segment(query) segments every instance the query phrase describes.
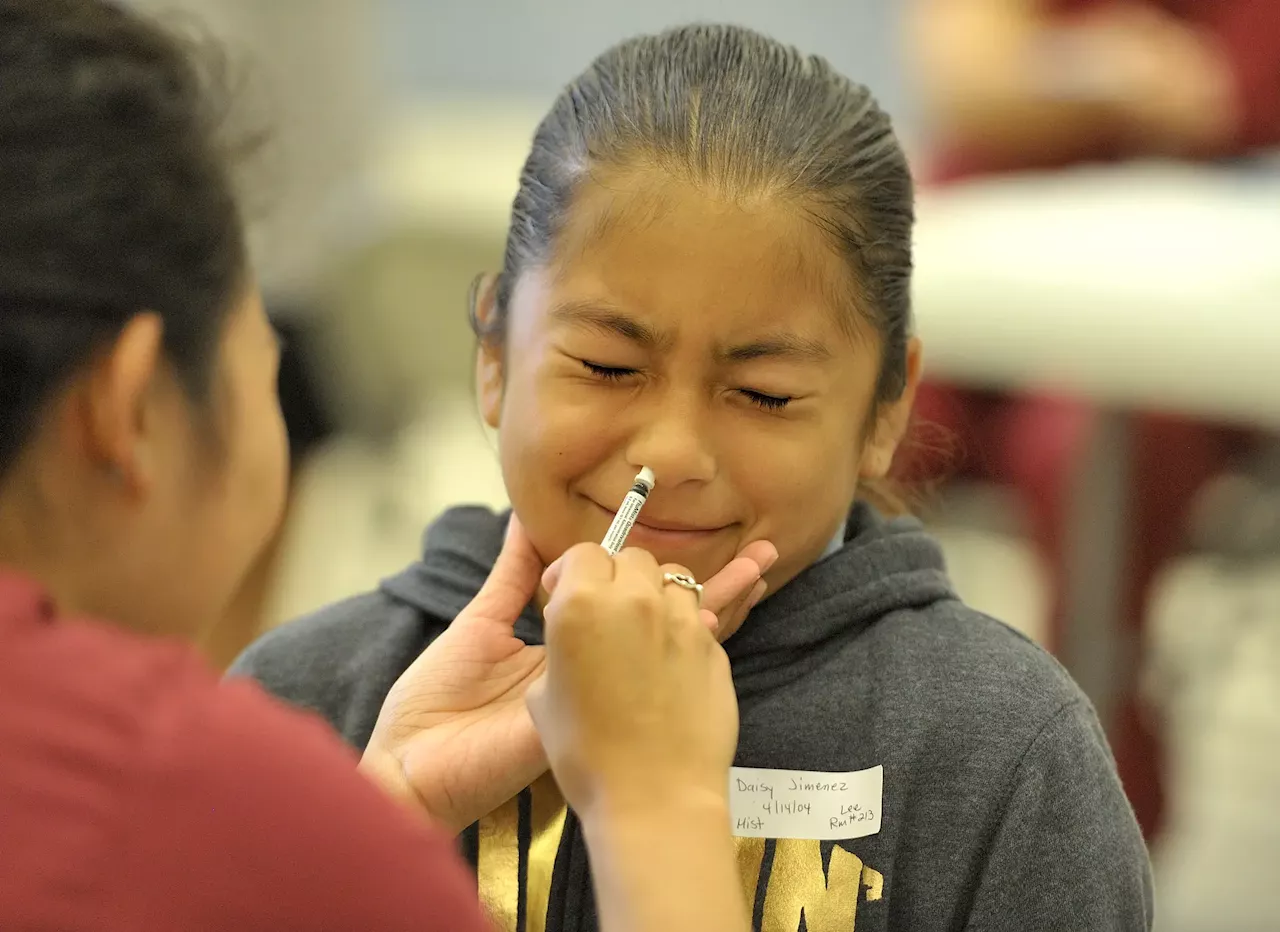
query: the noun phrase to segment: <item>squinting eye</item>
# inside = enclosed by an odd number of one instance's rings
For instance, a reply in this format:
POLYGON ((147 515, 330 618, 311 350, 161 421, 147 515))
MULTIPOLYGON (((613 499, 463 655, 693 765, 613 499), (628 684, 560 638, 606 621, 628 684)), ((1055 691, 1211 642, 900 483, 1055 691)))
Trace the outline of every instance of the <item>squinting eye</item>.
POLYGON ((753 404, 765 410, 776 411, 783 409, 789 404, 792 398, 780 396, 774 396, 750 390, 742 389, 740 393, 753 404))
POLYGON ((594 375, 605 380, 612 381, 619 380, 636 373, 635 369, 604 366, 593 363, 586 360, 580 360, 583 366, 594 375))

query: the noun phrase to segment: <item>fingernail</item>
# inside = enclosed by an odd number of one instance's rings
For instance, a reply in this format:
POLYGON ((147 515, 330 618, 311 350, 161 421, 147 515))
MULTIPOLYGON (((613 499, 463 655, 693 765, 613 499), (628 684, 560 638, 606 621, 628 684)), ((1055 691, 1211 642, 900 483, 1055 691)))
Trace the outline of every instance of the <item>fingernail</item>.
POLYGON ((777 561, 779 556, 777 550, 774 548, 770 556, 766 557, 764 561, 760 564, 761 568, 761 573, 767 572, 777 561))
POLYGON ((767 592, 768 587, 765 581, 762 579, 758 581, 753 589, 751 596, 748 602, 748 611, 754 608, 764 597, 767 592))

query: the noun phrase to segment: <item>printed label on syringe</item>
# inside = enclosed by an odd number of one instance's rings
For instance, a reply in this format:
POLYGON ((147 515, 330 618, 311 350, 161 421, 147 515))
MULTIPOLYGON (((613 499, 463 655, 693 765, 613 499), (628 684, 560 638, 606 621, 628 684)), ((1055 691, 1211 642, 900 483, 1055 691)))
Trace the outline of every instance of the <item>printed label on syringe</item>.
POLYGON ((645 501, 644 497, 635 492, 630 492, 623 500, 606 536, 602 545, 611 555, 616 555, 622 548, 645 501))

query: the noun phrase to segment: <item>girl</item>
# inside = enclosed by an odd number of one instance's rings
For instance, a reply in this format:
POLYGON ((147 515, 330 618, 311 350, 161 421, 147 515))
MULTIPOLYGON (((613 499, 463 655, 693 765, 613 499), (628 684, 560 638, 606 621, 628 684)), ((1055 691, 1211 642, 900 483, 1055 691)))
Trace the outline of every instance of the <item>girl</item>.
MULTIPOLYGON (((733 800, 742 888, 756 928, 770 932, 962 929, 1145 930, 1152 914, 1146 853, 1090 705, 1062 669, 1036 646, 956 600, 936 546, 913 519, 887 519, 871 504, 907 425, 922 361, 909 316, 913 184, 900 146, 870 94, 816 59, 741 28, 696 26, 630 40, 606 52, 563 92, 538 130, 520 182, 502 272, 477 290, 478 385, 483 416, 499 433, 502 468, 514 511, 547 561, 582 541, 600 540, 637 469, 648 465, 658 478, 632 542, 708 578, 748 545, 770 540, 778 553, 764 577, 769 593, 727 643, 742 715, 733 800)), ((358 748, 368 740, 387 688, 414 657, 441 634, 484 579, 501 542, 506 517, 466 507, 448 512, 430 531, 422 560, 372 592, 267 635, 236 666, 291 702, 320 711, 358 748)), ((581 827, 546 777, 463 833, 486 906, 503 929, 588 931, 597 925, 581 827)), ((539 610, 531 606, 515 630, 532 644, 541 638, 539 610)))

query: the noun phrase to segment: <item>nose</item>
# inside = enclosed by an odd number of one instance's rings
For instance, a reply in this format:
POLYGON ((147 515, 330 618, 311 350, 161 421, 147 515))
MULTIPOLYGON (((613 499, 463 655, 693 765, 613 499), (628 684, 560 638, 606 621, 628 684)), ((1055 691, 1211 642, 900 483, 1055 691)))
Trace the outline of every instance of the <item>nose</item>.
POLYGON ((668 395, 656 404, 647 405, 626 450, 628 465, 638 469, 646 465, 654 471, 659 485, 668 489, 687 483, 706 483, 715 478, 718 470, 711 434, 706 429, 706 410, 694 398, 674 399, 668 395))

